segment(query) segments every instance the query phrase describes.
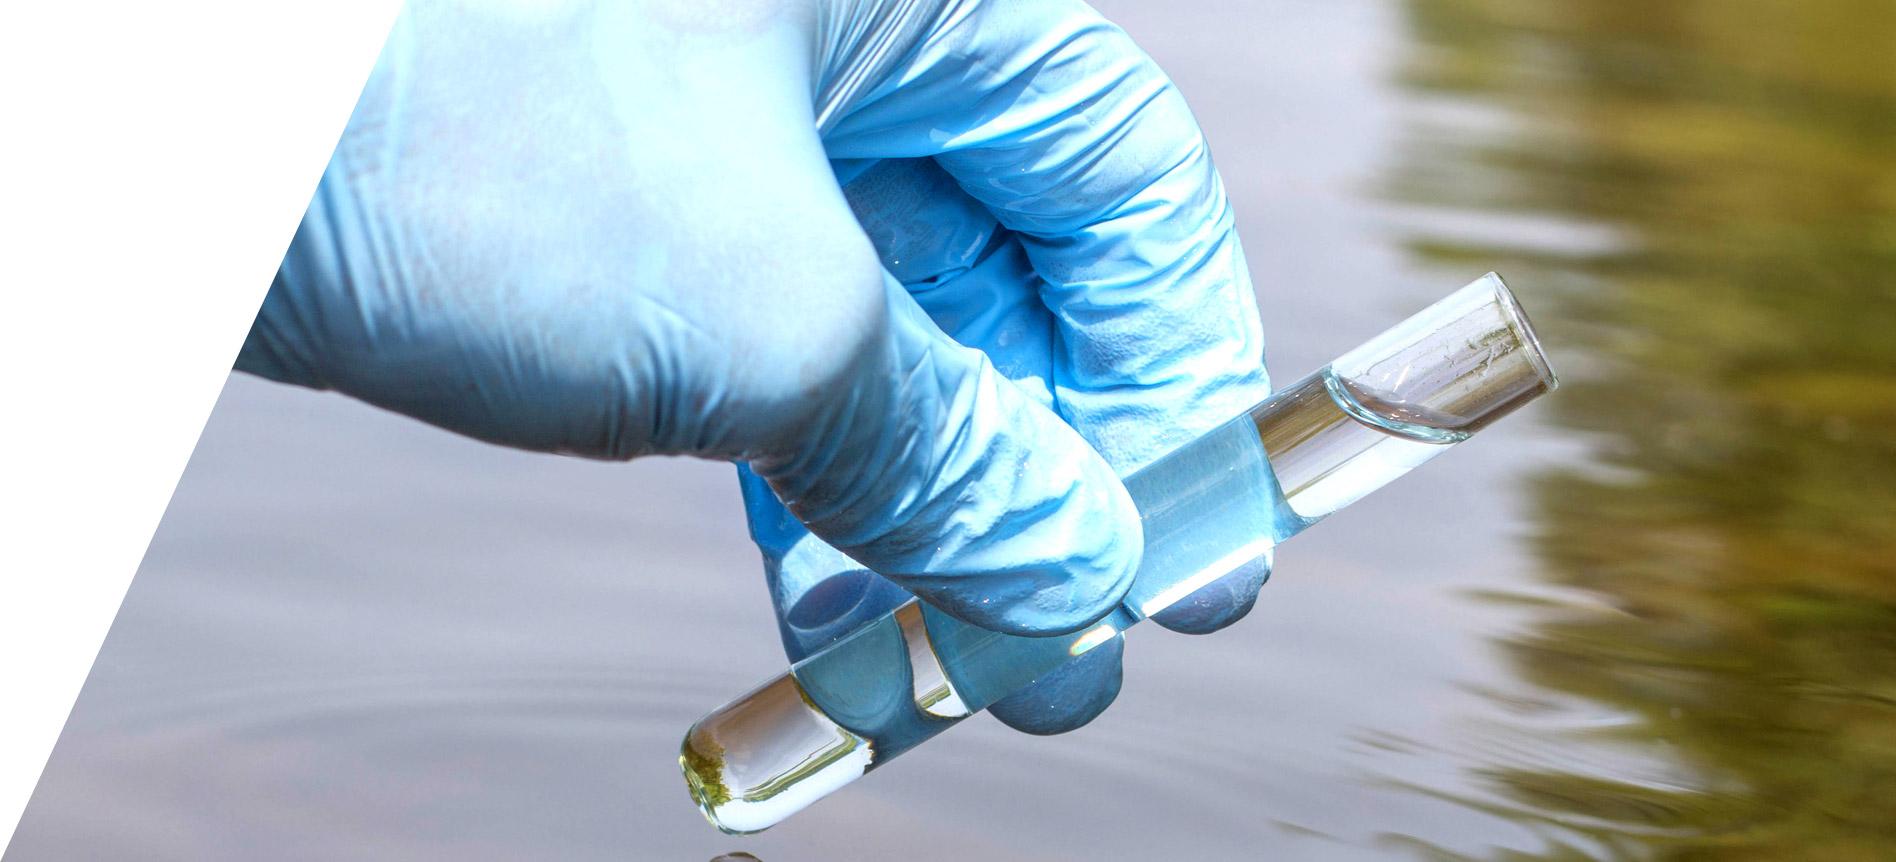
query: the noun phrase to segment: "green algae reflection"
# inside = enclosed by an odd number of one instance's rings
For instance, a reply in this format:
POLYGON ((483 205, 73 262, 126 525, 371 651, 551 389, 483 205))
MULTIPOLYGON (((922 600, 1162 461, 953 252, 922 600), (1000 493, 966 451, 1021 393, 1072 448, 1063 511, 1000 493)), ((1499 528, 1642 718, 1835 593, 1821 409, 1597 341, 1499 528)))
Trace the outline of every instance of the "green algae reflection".
POLYGON ((1502 118, 1477 129, 1438 118, 1413 121, 1403 159, 1387 177, 1390 196, 1404 203, 1570 227, 1579 240, 1551 243, 1504 232, 1415 233, 1411 247, 1453 271, 1493 267, 1560 294, 1540 316, 1556 354, 1584 357, 1552 408, 1556 421, 1594 441, 1595 465, 1537 478, 1537 542, 1549 579, 1601 596, 1615 612, 1549 611, 1535 630, 1506 644, 1522 673, 1537 684, 1611 705, 1638 719, 1609 733, 1659 746, 1697 777, 1692 787, 1669 787, 1501 764, 1486 774, 1513 818, 1549 826, 1547 858, 1896 860, 1896 4, 1883 0, 1700 0, 1696 2, 1406 0, 1412 47, 1404 81, 1421 99, 1461 105, 1465 116, 1502 118))

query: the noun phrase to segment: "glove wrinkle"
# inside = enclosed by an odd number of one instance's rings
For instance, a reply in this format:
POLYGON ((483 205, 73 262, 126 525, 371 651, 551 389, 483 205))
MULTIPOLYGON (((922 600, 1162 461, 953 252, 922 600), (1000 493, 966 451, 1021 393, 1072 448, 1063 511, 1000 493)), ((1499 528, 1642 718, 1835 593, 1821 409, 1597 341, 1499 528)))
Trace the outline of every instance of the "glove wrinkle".
POLYGON ((1001 378, 983 354, 948 340, 891 276, 885 281, 890 324, 855 376, 847 397, 818 407, 802 452, 782 461, 757 459, 751 464, 798 519, 849 557, 971 623, 1022 634, 1051 634, 1079 629, 1106 613, 1129 586, 1140 545, 1135 513, 1115 476, 1068 426, 1001 378), (1087 529, 1100 522, 1120 525, 1109 532, 1087 529), (863 421, 872 417, 895 417, 894 421, 863 421))
POLYGON ((833 126, 840 114, 867 91, 879 85, 922 42, 939 17, 956 5, 938 0, 839 0, 818 5, 815 116, 819 133, 833 126))

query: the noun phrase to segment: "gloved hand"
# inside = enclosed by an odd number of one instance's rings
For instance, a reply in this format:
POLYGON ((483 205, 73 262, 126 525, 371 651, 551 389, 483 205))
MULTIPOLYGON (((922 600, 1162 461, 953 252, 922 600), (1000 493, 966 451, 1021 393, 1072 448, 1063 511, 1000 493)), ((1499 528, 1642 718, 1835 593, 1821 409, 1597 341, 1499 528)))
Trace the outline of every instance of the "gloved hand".
MULTIPOLYGON (((1175 91, 1126 37, 1079 3, 954 0, 764 0, 506 4, 450 8, 416 0, 403 13, 332 158, 237 363, 241 371, 345 393, 461 433, 512 446, 609 458, 683 453, 744 463, 744 492, 793 658, 899 603, 903 588, 974 624, 1025 635, 1078 630, 1108 610, 1126 589, 1140 553, 1138 519, 1113 471, 1129 471, 1263 396, 1262 336, 1227 204, 1196 127, 1175 91)), ((1118 690, 1117 642, 995 709, 1011 725, 1045 733, 1084 724, 1118 690)), ((1210 585, 1159 620, 1179 629, 1211 630, 1248 610, 1257 582, 1210 585)))

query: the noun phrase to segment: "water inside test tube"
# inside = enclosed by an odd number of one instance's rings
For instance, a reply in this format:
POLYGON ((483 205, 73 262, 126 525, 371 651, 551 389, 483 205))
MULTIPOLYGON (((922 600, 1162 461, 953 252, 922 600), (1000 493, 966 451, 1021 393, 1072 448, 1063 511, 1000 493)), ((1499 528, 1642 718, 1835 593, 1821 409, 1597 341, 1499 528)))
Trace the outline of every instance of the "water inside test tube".
POLYGON ((1416 405, 1405 404, 1362 385, 1343 379, 1327 369, 1301 381, 1282 401, 1283 421, 1259 423, 1260 436, 1288 508, 1311 523, 1352 503, 1445 450, 1448 445, 1467 439, 1470 433, 1457 427, 1457 420, 1416 405))
POLYGON ((1027 638, 990 633, 916 602, 876 621, 794 666, 793 672, 746 698, 747 709, 775 711, 792 721, 748 720, 739 714, 699 725, 686 740, 685 766, 694 794, 717 827, 734 833, 762 829, 1142 620, 1224 576, 1265 575, 1274 545, 1469 437, 1451 419, 1395 400, 1325 369, 1297 382, 1250 415, 1239 417, 1128 477, 1127 486, 1142 515, 1147 552, 1124 605, 1092 628, 1059 637, 1027 638))

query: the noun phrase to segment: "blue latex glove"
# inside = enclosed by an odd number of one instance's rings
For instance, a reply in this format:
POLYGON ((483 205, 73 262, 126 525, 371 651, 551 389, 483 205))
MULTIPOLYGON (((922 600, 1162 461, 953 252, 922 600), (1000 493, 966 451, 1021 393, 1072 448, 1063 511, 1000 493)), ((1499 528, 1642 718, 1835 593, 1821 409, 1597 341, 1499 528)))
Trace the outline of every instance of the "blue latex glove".
MULTIPOLYGON (((452 430, 506 445, 608 458, 682 453, 746 463, 744 491, 793 659, 914 594, 971 623, 1021 634, 1067 632, 1091 623, 1123 594, 1141 553, 1136 515, 1113 471, 1128 471, 1261 398, 1265 385, 1256 312, 1226 202, 1195 125, 1162 74, 1120 33, 1079 3, 749 0, 720 4, 657 0, 599 6, 545 3, 446 8, 414 1, 396 25, 239 357, 241 371, 352 395, 452 430)), ((996 709, 1005 721, 1040 733, 1077 726, 1109 703, 1119 684, 1117 643, 996 709)), ((1160 620, 1186 630, 1210 630, 1243 614, 1257 583, 1211 585, 1160 620)))

